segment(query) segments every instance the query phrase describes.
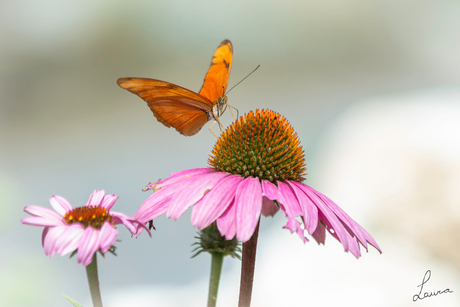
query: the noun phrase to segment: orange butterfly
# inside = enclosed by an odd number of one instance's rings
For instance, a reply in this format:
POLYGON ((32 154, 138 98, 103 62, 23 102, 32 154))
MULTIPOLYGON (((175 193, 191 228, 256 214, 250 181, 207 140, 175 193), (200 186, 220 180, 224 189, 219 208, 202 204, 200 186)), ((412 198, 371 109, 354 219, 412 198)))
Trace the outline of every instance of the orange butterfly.
POLYGON ((230 40, 224 40, 219 46, 214 53, 210 67, 205 77, 204 82, 199 94, 174 84, 167 82, 153 79, 143 78, 119 78, 117 81, 118 85, 143 99, 147 103, 157 120, 167 127, 173 127, 180 133, 186 136, 191 136, 196 134, 211 119, 218 122, 220 127, 223 127, 218 118, 223 114, 227 107, 227 98, 225 94, 231 69, 233 53, 233 48, 230 40))

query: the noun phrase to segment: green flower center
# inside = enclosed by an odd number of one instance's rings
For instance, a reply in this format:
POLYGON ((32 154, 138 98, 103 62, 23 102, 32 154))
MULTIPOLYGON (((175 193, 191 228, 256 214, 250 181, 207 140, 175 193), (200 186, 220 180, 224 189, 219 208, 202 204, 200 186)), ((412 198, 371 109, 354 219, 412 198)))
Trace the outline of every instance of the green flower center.
POLYGON ((270 110, 256 110, 241 117, 224 131, 216 143, 207 163, 216 170, 240 175, 244 177, 250 176, 271 181, 271 182, 288 180, 300 182, 304 180, 304 176, 306 169, 304 153, 297 135, 287 120, 279 114, 270 110))

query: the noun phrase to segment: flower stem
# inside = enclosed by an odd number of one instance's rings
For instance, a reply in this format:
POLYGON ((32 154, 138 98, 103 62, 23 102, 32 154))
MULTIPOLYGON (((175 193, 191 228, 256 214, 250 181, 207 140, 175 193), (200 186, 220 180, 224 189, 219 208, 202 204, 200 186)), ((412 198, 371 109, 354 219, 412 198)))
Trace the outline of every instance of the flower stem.
POLYGON ((87 277, 93 304, 94 307, 102 307, 102 303, 100 291, 99 287, 99 283, 97 269, 97 254, 95 253, 92 261, 86 268, 87 277))
POLYGON ((250 307, 252 292, 254 274, 255 266, 256 252, 258 236, 260 222, 260 218, 259 221, 254 232, 252 236, 247 242, 243 243, 241 275, 240 286, 239 302, 238 307, 250 307))
POLYGON ((220 278, 221 273, 222 269, 223 259, 224 258, 223 254, 218 252, 211 253, 212 257, 211 270, 209 290, 208 299, 208 307, 214 307, 216 306, 217 296, 220 278))

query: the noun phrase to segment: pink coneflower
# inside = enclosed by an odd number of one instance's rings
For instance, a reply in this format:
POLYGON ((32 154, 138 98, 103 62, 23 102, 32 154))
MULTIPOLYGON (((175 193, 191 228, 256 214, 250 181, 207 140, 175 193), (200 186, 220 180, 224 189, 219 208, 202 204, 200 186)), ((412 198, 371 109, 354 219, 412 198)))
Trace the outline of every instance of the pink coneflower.
MULTIPOLYGON (((280 209, 287 218, 286 228, 297 233, 304 243, 308 241, 305 231, 309 234, 320 244, 324 244, 326 230, 343 245, 345 252, 349 251, 358 259, 361 255, 359 243, 367 250, 367 242, 382 252, 370 234, 350 217, 329 198, 302 182, 306 168, 303 150, 297 135, 286 119, 277 113, 269 110, 258 110, 241 117, 222 134, 215 145, 208 162, 211 167, 186 170, 173 173, 169 178, 148 186, 155 191, 141 206, 134 216, 140 223, 145 223, 164 213, 169 218, 177 220, 189 207, 193 206, 191 224, 201 230, 215 222, 221 234, 229 240, 235 237, 243 242, 248 241, 254 233, 261 214, 265 216, 272 216, 280 209)), ((142 231, 140 227, 138 233, 142 231)))
POLYGON ((20 222, 28 225, 45 227, 42 236, 42 243, 46 256, 53 257, 57 252, 63 256, 71 252, 78 250, 78 254, 77 261, 85 266, 90 264, 95 253, 99 250, 104 254, 108 251, 115 242, 118 234, 118 230, 114 226, 118 224, 124 224, 133 235, 144 225, 139 225, 139 222, 122 213, 110 210, 118 198, 116 195, 105 195, 105 190, 94 191, 91 195, 87 203, 84 207, 73 208, 67 200, 60 196, 55 195, 50 198, 50 203, 54 210, 32 205, 24 207, 24 211, 33 216, 24 218, 20 222))

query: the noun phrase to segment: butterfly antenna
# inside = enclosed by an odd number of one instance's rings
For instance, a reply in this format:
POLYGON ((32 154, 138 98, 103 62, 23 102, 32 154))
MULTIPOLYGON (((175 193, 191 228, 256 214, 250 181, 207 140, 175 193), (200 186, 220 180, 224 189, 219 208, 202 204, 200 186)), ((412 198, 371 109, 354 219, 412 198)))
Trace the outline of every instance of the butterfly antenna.
POLYGON ((225 96, 234 88, 242 82, 247 78, 253 73, 261 66, 259 64, 255 69, 240 81, 229 90, 227 92, 225 95, 225 96))

